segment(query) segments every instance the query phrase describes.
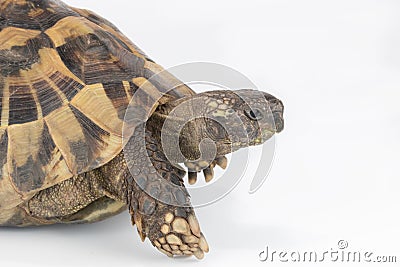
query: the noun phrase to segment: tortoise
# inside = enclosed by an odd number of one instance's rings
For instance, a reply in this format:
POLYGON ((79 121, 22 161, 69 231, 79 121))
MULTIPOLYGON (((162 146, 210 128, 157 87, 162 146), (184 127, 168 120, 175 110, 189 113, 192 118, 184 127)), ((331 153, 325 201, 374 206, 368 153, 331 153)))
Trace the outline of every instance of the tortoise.
MULTIPOLYGON (((259 97, 256 90, 218 90, 198 94, 154 62, 107 20, 90 11, 71 7, 58 0, 0 0, 0 9, 0 225, 18 227, 58 224, 90 223, 100 221, 128 209, 141 239, 149 238, 151 244, 166 255, 192 255, 201 259, 209 248, 198 222, 183 180, 186 171, 167 157, 168 143, 165 148, 160 137, 164 130, 170 135, 178 134, 180 148, 185 157, 183 163, 188 167, 189 184, 195 183, 199 171, 203 170, 206 181, 212 180, 215 165, 227 166, 225 155, 246 146, 260 144, 283 129, 283 105, 280 100, 265 92, 259 97), (179 130, 175 127, 162 128, 173 111, 183 103, 199 103, 203 105, 190 107, 205 115, 187 123, 179 130), (128 108, 134 101, 148 115, 143 122, 135 125, 125 143, 123 130, 128 108), (217 148, 214 157, 206 162, 201 156, 200 145, 204 138, 212 140, 217 148), (232 113, 236 114, 249 137, 248 142, 242 141, 243 137, 235 134, 239 126, 229 119, 232 113), (230 134, 219 122, 222 118, 229 127, 230 134), (246 98, 260 108, 251 109, 246 98), (264 119, 268 109, 273 121, 264 119)), ((179 113, 173 122, 180 122, 179 113)))

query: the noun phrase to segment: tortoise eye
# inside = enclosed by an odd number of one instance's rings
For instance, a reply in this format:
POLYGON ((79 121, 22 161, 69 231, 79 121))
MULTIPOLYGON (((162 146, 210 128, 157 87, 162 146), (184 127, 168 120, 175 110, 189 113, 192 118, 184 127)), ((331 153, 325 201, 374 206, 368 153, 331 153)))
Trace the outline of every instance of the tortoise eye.
POLYGON ((245 112, 246 116, 252 120, 261 120, 263 118, 263 114, 262 114, 261 110, 260 110, 256 108, 255 109, 245 110, 245 112))

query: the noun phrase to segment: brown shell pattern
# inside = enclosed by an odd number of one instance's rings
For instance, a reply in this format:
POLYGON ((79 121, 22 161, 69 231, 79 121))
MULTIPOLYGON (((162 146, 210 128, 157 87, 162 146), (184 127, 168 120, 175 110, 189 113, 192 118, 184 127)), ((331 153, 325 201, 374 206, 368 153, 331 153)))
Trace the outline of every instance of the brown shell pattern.
MULTIPOLYGON (((161 68, 150 60, 111 23, 89 11, 69 7, 60 1, 52 0, 1 0, 0 5, 0 179, 0 207, 8 204, 2 200, 27 199, 29 194, 53 185, 74 175, 94 169, 106 163, 116 156, 122 149, 121 134, 124 114, 130 100, 141 82, 161 68), (11 186, 15 191, 15 195, 10 192, 11 186)), ((174 97, 179 97, 189 91, 181 93, 178 91, 174 97)), ((157 90, 163 91, 158 83, 157 90)))

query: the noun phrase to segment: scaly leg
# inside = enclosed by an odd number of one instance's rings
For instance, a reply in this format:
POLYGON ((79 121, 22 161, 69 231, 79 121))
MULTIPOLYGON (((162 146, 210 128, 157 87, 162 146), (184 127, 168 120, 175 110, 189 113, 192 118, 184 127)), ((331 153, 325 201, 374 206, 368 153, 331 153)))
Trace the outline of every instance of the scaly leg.
POLYGON ((139 234, 143 241, 147 236, 153 245, 165 254, 169 256, 178 255, 193 255, 201 259, 209 249, 208 245, 201 231, 193 209, 190 204, 189 195, 184 186, 182 178, 185 174, 183 170, 169 163, 162 150, 159 140, 155 138, 153 133, 149 131, 145 132, 142 125, 137 128, 125 147, 124 151, 125 157, 125 170, 122 188, 125 188, 126 195, 125 195, 132 218, 132 222, 136 224, 139 234))
POLYGON ((64 217, 75 213, 84 208, 94 201, 104 196, 104 193, 100 184, 102 180, 101 173, 97 169, 71 178, 58 184, 39 192, 31 199, 27 203, 25 207, 24 207, 31 216, 47 220, 60 220, 64 217))

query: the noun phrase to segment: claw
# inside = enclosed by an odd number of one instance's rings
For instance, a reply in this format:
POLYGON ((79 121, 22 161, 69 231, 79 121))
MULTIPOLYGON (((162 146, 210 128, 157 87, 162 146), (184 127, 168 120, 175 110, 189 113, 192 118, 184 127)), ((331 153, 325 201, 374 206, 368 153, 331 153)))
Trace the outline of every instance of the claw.
POLYGON ((201 235, 200 227, 198 222, 195 216, 193 215, 189 215, 188 220, 188 222, 190 226, 192 233, 196 235, 198 237, 202 236, 201 235))
POLYGON ((214 175, 213 167, 210 165, 211 166, 203 170, 203 175, 204 173, 205 180, 207 183, 211 181, 213 179, 214 175))
POLYGON ((215 160, 216 164, 220 166, 222 169, 226 169, 228 162, 227 158, 224 156, 220 156, 222 157, 219 157, 215 160))
POLYGON ((189 184, 192 185, 196 183, 197 179, 197 173, 195 172, 189 172, 188 175, 189 184))
POLYGON ((209 253, 209 246, 203 234, 202 233, 199 241, 199 245, 200 249, 207 253, 208 251, 209 253))
POLYGON ((196 183, 197 181, 197 172, 201 172, 199 171, 202 170, 205 178, 206 183, 210 182, 214 177, 214 172, 213 168, 217 165, 221 167, 222 169, 226 169, 228 162, 227 158, 224 156, 220 156, 213 161, 207 166, 208 163, 205 161, 191 162, 185 163, 185 164, 188 169, 188 176, 189 184, 192 185, 196 183))
POLYGON ((215 160, 210 164, 209 168, 210 167, 214 168, 216 165, 216 160, 215 160))
POLYGON ((204 258, 204 252, 200 249, 198 249, 193 252, 193 253, 196 258, 200 260, 204 258))
POLYGON ((142 218, 141 217, 138 213, 139 212, 135 212, 134 215, 134 220, 137 227, 137 231, 140 237, 142 242, 144 242, 146 237, 146 235, 143 230, 142 218))

